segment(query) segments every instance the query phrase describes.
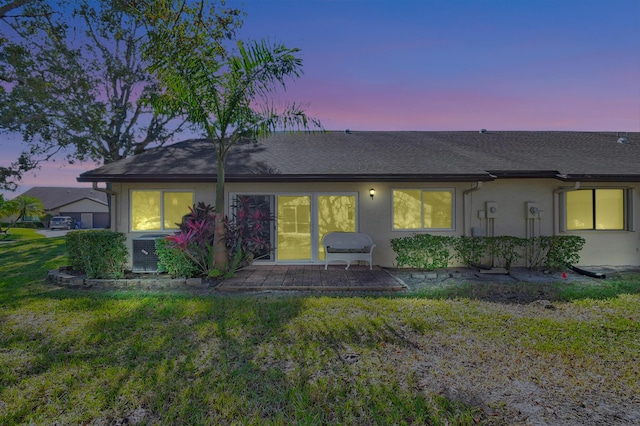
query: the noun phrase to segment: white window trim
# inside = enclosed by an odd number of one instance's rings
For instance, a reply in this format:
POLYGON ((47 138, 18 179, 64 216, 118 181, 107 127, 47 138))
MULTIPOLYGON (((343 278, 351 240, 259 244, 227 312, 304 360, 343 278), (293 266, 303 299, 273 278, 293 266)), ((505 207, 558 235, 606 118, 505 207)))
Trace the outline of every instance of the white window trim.
MULTIPOLYGON (((391 188, 391 230, 394 232, 421 231, 447 231, 445 232, 455 231, 456 227, 456 193, 455 188, 427 188, 421 187, 417 188, 413 187, 402 187, 400 188, 391 188), (424 211, 421 211, 421 221, 423 226, 420 228, 395 228, 394 224, 395 220, 394 216, 395 212, 394 203, 394 191, 410 191, 421 190, 421 196, 426 192, 450 192, 452 201, 452 226, 449 228, 428 228, 424 227, 424 211)), ((421 203, 421 210, 424 206, 424 199, 422 196, 421 203)))
POLYGON ((634 209, 634 189, 630 187, 625 187, 617 186, 613 187, 603 186, 597 186, 595 187, 580 187, 580 189, 563 192, 561 199, 561 210, 560 231, 564 233, 590 233, 594 232, 601 233, 624 232, 631 232, 635 231, 634 209), (623 218, 624 227, 621 229, 600 229, 594 228, 574 230, 569 230, 567 227, 567 193, 582 190, 601 190, 604 189, 612 189, 623 190, 624 203, 623 208, 624 217, 623 218))
POLYGON ((146 188, 141 189, 129 189, 129 232, 138 234, 139 233, 162 232, 176 232, 179 228, 164 229, 164 206, 163 201, 165 192, 179 192, 190 193, 192 194, 194 203, 196 202, 195 195, 195 190, 172 189, 146 188), (133 230, 133 192, 160 192, 160 205, 161 209, 160 214, 160 221, 161 227, 160 229, 140 230, 133 230))

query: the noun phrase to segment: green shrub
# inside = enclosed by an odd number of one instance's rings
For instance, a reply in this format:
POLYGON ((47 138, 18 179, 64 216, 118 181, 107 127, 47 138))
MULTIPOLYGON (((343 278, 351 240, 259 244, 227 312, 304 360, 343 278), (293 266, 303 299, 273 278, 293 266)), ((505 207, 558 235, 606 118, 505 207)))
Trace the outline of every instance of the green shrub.
POLYGON ((71 232, 66 235, 66 243, 68 255, 73 269, 83 272, 90 278, 94 279, 117 278, 123 277, 125 269, 127 263, 128 253, 125 243, 126 238, 124 234, 107 230, 91 230, 89 231, 81 231, 71 232))
POLYGON ((580 259, 579 253, 582 249, 585 243, 585 238, 578 236, 555 236, 553 237, 539 237, 550 239, 548 251, 545 257, 545 266, 554 269, 562 269, 569 265, 573 265, 578 263, 580 259))
POLYGON ((489 252, 488 245, 488 239, 483 237, 475 237, 462 236, 458 237, 455 237, 453 243, 453 247, 457 255, 456 257, 465 265, 472 266, 480 265, 489 252))
POLYGON ((413 236, 396 238, 391 240, 391 244, 392 248, 396 254, 396 262, 399 267, 407 266, 413 268, 428 270, 432 270, 447 267, 452 255, 454 237, 444 236, 436 236, 428 234, 414 234, 413 236))
POLYGON ((528 239, 510 236, 496 236, 494 237, 488 237, 487 240, 488 253, 493 259, 493 266, 498 266, 510 269, 520 258, 524 257, 524 252, 528 239))
MULTIPOLYGON (((29 221, 27 222, 18 222, 12 225, 11 228, 32 229, 40 229, 45 228, 45 227, 41 221, 29 221)), ((0 225, 0 229, 9 227, 12 223, 5 222, 1 222, 0 225)))
POLYGON ((571 235, 571 236, 564 235, 562 236, 542 236, 529 239, 528 256, 528 261, 531 268, 538 268, 543 267, 553 269, 562 269, 578 263, 580 259, 579 253, 583 248, 585 241, 583 237, 571 235))
POLYGON ((44 224, 40 221, 29 221, 25 222, 20 222, 16 223, 13 227, 15 228, 30 229, 40 229, 45 228, 44 224))
POLYGON ((189 256, 187 251, 177 247, 172 246, 171 242, 165 238, 155 239, 156 253, 158 257, 158 272, 166 272, 172 277, 182 277, 186 278, 198 276, 202 273, 200 266, 189 256))
POLYGON ((579 253, 585 242, 584 238, 577 236, 545 236, 530 238, 522 238, 510 236, 482 237, 465 237, 436 236, 427 234, 416 234, 410 237, 402 237, 391 240, 391 245, 396 255, 396 262, 399 267, 406 266, 419 269, 430 270, 447 267, 451 259, 455 257, 468 266, 476 266, 483 263, 483 259, 491 259, 491 266, 500 266, 509 269, 520 259, 525 258, 530 268, 536 268, 543 267, 553 269, 561 269, 579 262, 580 258, 579 253))
POLYGON ((54 216, 51 214, 47 213, 47 214, 42 215, 39 217, 40 221, 43 225, 44 228, 48 228, 50 221, 54 216))

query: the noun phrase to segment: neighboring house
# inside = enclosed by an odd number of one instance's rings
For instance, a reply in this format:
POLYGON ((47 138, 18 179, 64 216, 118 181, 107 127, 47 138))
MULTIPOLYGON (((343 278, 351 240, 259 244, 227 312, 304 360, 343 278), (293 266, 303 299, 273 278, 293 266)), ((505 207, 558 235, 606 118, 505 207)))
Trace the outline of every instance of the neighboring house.
MULTIPOLYGON (((231 212, 232 199, 241 194, 269 202, 274 216, 272 239, 276 249, 270 261, 278 263, 319 263, 324 257, 320 240, 325 233, 333 230, 358 231, 370 234, 377 245, 373 255, 374 263, 386 267, 394 266, 395 255, 390 246, 390 239, 420 233, 443 235, 508 235, 524 237, 542 235, 581 235, 587 240, 581 255, 581 265, 640 265, 640 196, 640 133, 505 131, 482 131, 478 132, 363 132, 355 131, 314 133, 276 134, 256 144, 247 142, 236 146, 228 157, 226 170, 227 214, 231 212)), ((113 192, 112 229, 127 234, 130 250, 135 239, 150 234, 172 233, 191 204, 201 201, 214 205, 215 196, 216 163, 212 143, 205 140, 190 140, 152 150, 84 173, 78 178, 78 182, 110 183, 113 192)))
MULTIPOLYGON (((46 214, 53 216, 69 216, 81 223, 82 229, 101 228, 105 228, 108 224, 109 217, 106 194, 90 188, 62 187, 34 187, 21 194, 37 198, 42 202, 46 214)), ((30 218, 34 221, 38 218, 30 218)), ((45 222, 44 226, 49 226, 45 222)))

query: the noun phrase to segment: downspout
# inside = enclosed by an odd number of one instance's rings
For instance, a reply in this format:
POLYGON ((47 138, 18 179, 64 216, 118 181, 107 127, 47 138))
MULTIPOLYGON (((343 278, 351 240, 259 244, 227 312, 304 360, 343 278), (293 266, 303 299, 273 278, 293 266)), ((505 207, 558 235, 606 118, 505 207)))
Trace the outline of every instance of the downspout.
POLYGON ((93 190, 104 193, 109 195, 114 196, 116 195, 116 192, 113 191, 105 188, 100 188, 96 185, 98 185, 98 182, 93 182, 92 185, 93 190))
POLYGON ((463 236, 469 236, 468 230, 467 215, 467 195, 480 190, 483 186, 483 182, 478 180, 475 187, 468 189, 463 192, 463 236))
POLYGON ((116 213, 115 223, 111 220, 113 216, 112 213, 113 207, 116 195, 116 192, 109 189, 103 188, 98 187, 98 182, 92 182, 92 186, 93 190, 107 194, 108 197, 109 215, 110 228, 114 231, 117 231, 117 217, 116 213))
POLYGON ((554 190, 553 193, 554 198, 553 200, 554 206, 554 210, 553 214, 554 218, 554 224, 553 235, 559 235, 560 231, 560 223, 561 219, 560 214, 560 204, 559 195, 566 192, 580 189, 581 182, 575 182, 573 187, 561 187, 554 190))

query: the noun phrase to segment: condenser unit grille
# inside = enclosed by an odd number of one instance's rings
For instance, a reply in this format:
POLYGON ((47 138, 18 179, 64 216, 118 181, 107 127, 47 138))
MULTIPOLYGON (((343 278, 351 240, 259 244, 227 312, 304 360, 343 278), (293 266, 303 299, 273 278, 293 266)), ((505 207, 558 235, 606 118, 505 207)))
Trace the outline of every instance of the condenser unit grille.
POLYGON ((164 235, 150 235, 134 239, 133 242, 133 272, 157 272, 158 268, 158 258, 155 247, 155 240, 166 236, 164 235))

